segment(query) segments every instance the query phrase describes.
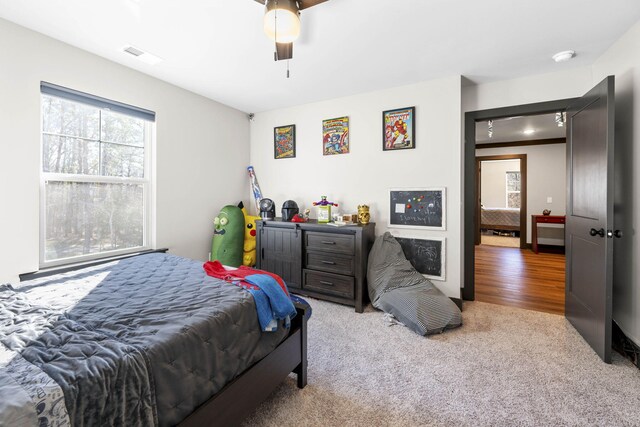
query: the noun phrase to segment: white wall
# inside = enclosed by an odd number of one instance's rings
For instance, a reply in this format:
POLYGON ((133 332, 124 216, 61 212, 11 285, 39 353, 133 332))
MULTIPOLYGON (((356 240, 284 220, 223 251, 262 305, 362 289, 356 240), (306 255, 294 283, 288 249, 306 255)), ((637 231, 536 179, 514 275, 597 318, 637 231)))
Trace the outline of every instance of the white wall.
POLYGON ((499 208, 507 208, 506 193, 506 172, 516 172, 520 170, 520 160, 499 160, 497 161, 483 161, 481 164, 481 190, 480 194, 481 202, 484 207, 499 208))
POLYGON ((615 75, 616 81, 615 175, 615 213, 614 218, 615 228, 623 230, 623 239, 614 239, 614 269, 613 314, 615 320, 628 337, 640 346, 640 281, 638 263, 640 256, 637 231, 640 224, 640 214, 638 200, 640 192, 640 176, 637 172, 640 162, 640 22, 633 27, 600 58, 593 66, 593 84, 597 83, 608 75, 615 75))
POLYGON ((477 85, 467 84, 463 87, 463 98, 462 103, 464 112, 556 100, 581 96, 592 87, 592 73, 590 67, 566 69, 559 63, 559 72, 530 76, 516 79, 499 81, 477 85))
POLYGON ((169 247, 171 253, 204 260, 208 255, 212 230, 211 221, 224 204, 237 202, 245 194, 248 183, 245 168, 249 158, 249 128, 246 115, 241 112, 11 23, 0 18, 0 241, 0 282, 17 280, 17 274, 38 270, 40 135, 40 81, 46 81, 155 111, 157 119, 156 169, 157 247, 169 247))
MULTIPOLYGON (((531 243, 531 214, 541 214, 544 209, 550 209, 553 215, 565 215, 566 211, 566 144, 551 144, 550 145, 492 148, 476 150, 476 156, 485 156, 511 154, 527 154, 527 243, 531 243), (547 197, 552 197, 552 203, 547 203, 547 197)), ((548 238, 560 240, 556 232, 549 232, 548 238)), ((544 244, 562 244, 562 242, 552 241, 538 241, 544 244)))
POLYGON ((446 237, 446 282, 433 282, 450 297, 460 297, 461 243, 461 135, 460 131, 461 111, 461 81, 459 76, 428 82, 256 114, 251 127, 251 159, 264 195, 275 200, 278 213, 283 202, 288 199, 294 199, 303 210, 324 195, 330 200, 339 203, 340 212, 356 212, 358 204, 370 204, 372 221, 376 223, 376 234, 380 235, 387 230, 388 212, 388 189, 394 187, 447 187, 447 231, 404 230, 392 229, 393 234, 399 236, 432 237, 446 237), (408 150, 382 151, 382 110, 416 106, 416 148, 408 150), (351 153, 342 155, 322 156, 322 120, 344 115, 350 116, 350 137, 351 153), (296 124, 297 140, 296 158, 275 160, 273 156, 273 126, 296 124))

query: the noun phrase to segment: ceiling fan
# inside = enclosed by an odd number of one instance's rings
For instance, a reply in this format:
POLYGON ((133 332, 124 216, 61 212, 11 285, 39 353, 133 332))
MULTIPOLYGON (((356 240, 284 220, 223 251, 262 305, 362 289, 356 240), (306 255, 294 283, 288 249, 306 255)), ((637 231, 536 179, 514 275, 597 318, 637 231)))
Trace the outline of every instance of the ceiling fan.
POLYGON ((265 5, 264 29, 267 36, 275 42, 276 48, 274 55, 274 61, 287 60, 293 58, 293 41, 300 35, 300 21, 299 16, 301 11, 325 2, 329 0, 254 0, 257 2, 265 5))

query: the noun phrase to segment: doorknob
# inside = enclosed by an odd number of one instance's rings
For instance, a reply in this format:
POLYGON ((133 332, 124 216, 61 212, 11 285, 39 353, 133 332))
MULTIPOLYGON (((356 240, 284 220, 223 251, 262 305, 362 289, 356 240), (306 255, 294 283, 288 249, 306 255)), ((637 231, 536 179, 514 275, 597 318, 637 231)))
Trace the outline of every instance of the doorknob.
POLYGON ((598 230, 591 228, 589 234, 592 236, 600 235, 598 236, 603 237, 605 236, 605 230, 602 228, 598 230))
POLYGON ((608 238, 614 238, 612 237, 621 238, 623 235, 621 231, 622 230, 617 230, 613 231, 608 229, 606 233, 608 238))

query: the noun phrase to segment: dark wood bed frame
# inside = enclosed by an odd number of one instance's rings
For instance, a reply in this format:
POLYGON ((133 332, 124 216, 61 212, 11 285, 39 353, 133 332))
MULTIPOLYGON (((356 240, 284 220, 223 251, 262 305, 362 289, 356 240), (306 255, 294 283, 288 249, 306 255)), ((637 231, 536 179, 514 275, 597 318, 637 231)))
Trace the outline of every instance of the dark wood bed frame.
POLYGON ((292 321, 291 329, 287 338, 272 352, 234 379, 180 423, 178 427, 225 426, 236 426, 262 402, 266 399, 277 386, 293 371, 297 376, 297 384, 298 388, 304 388, 307 383, 307 316, 306 308, 296 304, 297 315, 292 321))

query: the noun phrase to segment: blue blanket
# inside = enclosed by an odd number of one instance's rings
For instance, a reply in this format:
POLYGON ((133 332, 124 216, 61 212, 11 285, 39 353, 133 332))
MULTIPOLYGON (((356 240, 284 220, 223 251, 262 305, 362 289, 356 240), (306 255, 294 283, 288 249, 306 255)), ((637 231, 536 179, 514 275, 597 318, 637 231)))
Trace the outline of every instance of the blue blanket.
POLYGON ((284 320, 285 327, 289 327, 290 321, 296 314, 296 310, 289 296, 283 290, 274 278, 265 274, 256 274, 247 276, 245 280, 261 289, 250 291, 254 298, 260 326, 263 331, 273 331, 277 330, 277 324, 279 320, 284 320))

